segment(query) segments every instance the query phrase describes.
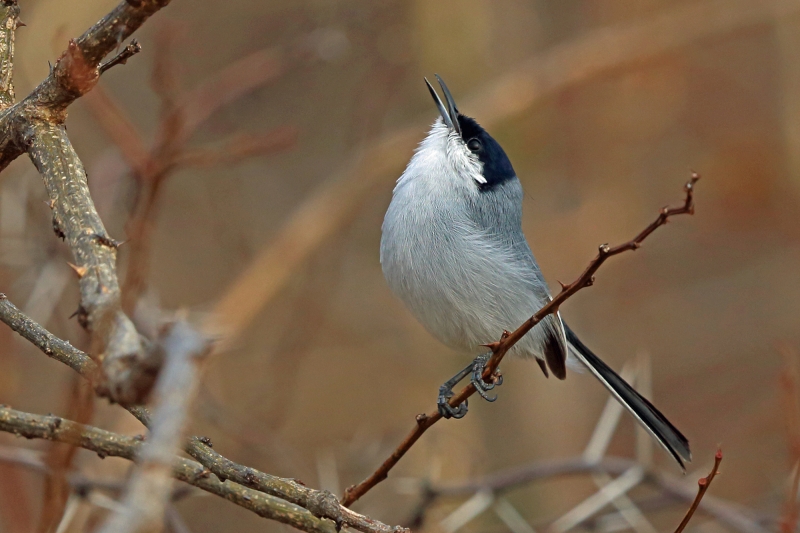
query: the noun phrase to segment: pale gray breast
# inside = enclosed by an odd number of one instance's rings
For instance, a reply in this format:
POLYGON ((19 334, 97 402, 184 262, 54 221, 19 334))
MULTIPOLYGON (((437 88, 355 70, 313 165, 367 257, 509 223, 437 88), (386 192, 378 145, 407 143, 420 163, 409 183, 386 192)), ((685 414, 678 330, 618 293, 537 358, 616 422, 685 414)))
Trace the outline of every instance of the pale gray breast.
MULTIPOLYGON (((457 349, 479 351, 480 345, 497 339, 503 330, 516 328, 546 301, 547 290, 521 229, 521 188, 517 180, 509 180, 491 192, 452 191, 437 195, 435 190, 425 190, 426 182, 409 182, 396 191, 384 221, 381 248, 381 263, 389 285, 427 329, 444 343, 457 349)), ((540 354, 543 340, 535 329, 520 343, 515 351, 527 355, 540 354)))

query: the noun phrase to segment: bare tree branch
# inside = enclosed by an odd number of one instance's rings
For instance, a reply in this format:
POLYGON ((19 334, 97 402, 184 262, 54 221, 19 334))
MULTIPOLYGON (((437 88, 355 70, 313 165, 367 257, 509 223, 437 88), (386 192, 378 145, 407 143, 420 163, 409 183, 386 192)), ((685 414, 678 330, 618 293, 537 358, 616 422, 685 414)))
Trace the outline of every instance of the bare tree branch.
MULTIPOLYGON (((233 462, 212 449, 208 440, 200 437, 191 437, 185 447, 185 451, 203 464, 206 469, 222 479, 230 480, 313 511, 317 517, 326 518, 365 533, 402 533, 405 529, 398 526, 390 526, 354 512, 338 503, 335 497, 328 492, 311 489, 291 479, 279 478, 233 462)), ((5 296, 0 294, 0 320, 31 342, 48 356, 68 366, 90 381, 95 374, 96 365, 88 355, 56 337, 18 310, 5 296)), ((144 406, 134 405, 125 408, 147 427, 154 425, 153 417, 144 406)))
POLYGON ((310 510, 314 515, 330 519, 338 524, 348 526, 359 531, 371 533, 401 533, 409 531, 399 526, 388 526, 368 517, 354 512, 340 504, 334 495, 329 492, 310 489, 292 480, 279 478, 233 462, 219 454, 197 437, 193 437, 185 450, 219 477, 229 479, 241 484, 278 497, 310 510))
MULTIPOLYGON (((484 380, 493 379, 499 364, 505 355, 523 336, 548 315, 557 312, 561 304, 580 290, 591 285, 594 281, 594 274, 607 259, 626 251, 638 249, 643 241, 656 229, 667 222, 670 217, 685 214, 693 214, 694 209, 693 200, 694 185, 700 176, 694 172, 691 179, 685 186, 685 200, 682 206, 672 208, 666 207, 662 209, 658 217, 632 240, 612 248, 605 244, 600 246, 598 254, 589 264, 579 278, 569 285, 562 285, 561 292, 512 333, 504 332, 500 340, 487 346, 492 350, 493 354, 487 363, 483 375, 484 380)), ((342 498, 342 504, 348 507, 376 485, 387 478, 389 472, 415 443, 423 433, 442 418, 437 409, 430 413, 417 415, 415 427, 385 461, 367 478, 357 485, 349 487, 342 498)), ((451 398, 449 404, 456 407, 477 391, 471 383, 451 398)))
MULTIPOLYGON (((56 416, 33 415, 5 407, 0 407, 0 430, 30 439, 43 439, 71 444, 95 452, 100 458, 112 456, 135 461, 140 455, 144 444, 141 438, 127 436, 76 423, 56 416)), ((220 481, 199 463, 175 456, 172 463, 173 476, 177 479, 224 498, 263 517, 278 521, 310 533, 334 533, 336 529, 334 522, 318 519, 307 510, 280 499, 234 483, 220 481)))
POLYGON ((94 376, 97 369, 96 363, 86 354, 66 341, 55 336, 23 313, 13 304, 8 300, 5 294, 0 293, 0 320, 6 324, 13 330, 29 341, 49 357, 68 366, 85 378, 91 380, 94 376))
MULTIPOLYGON (((499 494, 530 483, 549 479, 579 475, 603 473, 612 476, 619 476, 638 464, 634 460, 618 457, 605 457, 598 460, 588 460, 584 456, 566 459, 536 462, 514 467, 479 478, 458 483, 423 485, 422 501, 414 514, 417 521, 433 503, 442 498, 466 497, 481 491, 499 494)), ((745 533, 767 533, 767 528, 763 527, 756 518, 749 515, 747 510, 734 503, 705 495, 698 508, 733 529, 745 533)), ((658 489, 671 499, 691 503, 697 498, 697 491, 682 479, 653 470, 649 470, 645 472, 644 482, 658 489)))
POLYGON ((142 50, 141 46, 137 40, 133 39, 130 44, 110 60, 99 65, 98 70, 100 75, 101 75, 108 70, 113 67, 120 64, 126 64, 128 59, 142 50))
POLYGON ((54 226, 72 250, 81 289, 81 309, 79 318, 92 334, 92 349, 101 361, 108 395, 119 402, 127 404, 137 403, 149 393, 161 362, 157 353, 144 351, 139 335, 130 319, 123 313, 120 303, 120 288, 116 272, 116 249, 97 213, 91 198, 83 165, 70 142, 64 126, 36 120, 31 126, 30 157, 43 177, 53 208, 54 226))

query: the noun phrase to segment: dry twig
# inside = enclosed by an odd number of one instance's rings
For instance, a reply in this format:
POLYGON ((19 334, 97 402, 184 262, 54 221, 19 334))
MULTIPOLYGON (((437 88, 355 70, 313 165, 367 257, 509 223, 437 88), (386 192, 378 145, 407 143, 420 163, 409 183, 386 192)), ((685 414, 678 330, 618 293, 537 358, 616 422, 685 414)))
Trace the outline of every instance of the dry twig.
POLYGON ((715 462, 708 476, 701 478, 698 482, 698 491, 696 496, 683 519, 675 531, 675 533, 682 533, 686 526, 693 516, 710 485, 713 480, 718 473, 719 466, 723 457, 721 449, 719 449, 715 455, 715 462))
MULTIPOLYGON (((537 324, 549 314, 557 312, 561 304, 578 291, 593 284, 595 273, 608 258, 640 247, 642 242, 655 230, 666 223, 671 217, 684 214, 693 214, 694 207, 693 200, 694 185, 700 177, 695 172, 685 186, 685 199, 683 205, 676 207, 664 207, 658 217, 632 240, 611 248, 606 244, 600 246, 598 254, 589 264, 582 274, 575 281, 568 285, 562 285, 562 289, 555 297, 512 333, 504 332, 500 340, 487 346, 494 352, 486 365, 483 376, 486 381, 492 378, 500 362, 511 347, 515 344, 537 324)), ((419 414, 416 418, 416 425, 389 457, 364 481, 347 489, 342 499, 342 505, 349 506, 387 477, 389 472, 422 435, 428 429, 442 418, 437 409, 428 414, 419 414)), ((451 406, 458 406, 477 391, 471 382, 449 401, 451 406)))

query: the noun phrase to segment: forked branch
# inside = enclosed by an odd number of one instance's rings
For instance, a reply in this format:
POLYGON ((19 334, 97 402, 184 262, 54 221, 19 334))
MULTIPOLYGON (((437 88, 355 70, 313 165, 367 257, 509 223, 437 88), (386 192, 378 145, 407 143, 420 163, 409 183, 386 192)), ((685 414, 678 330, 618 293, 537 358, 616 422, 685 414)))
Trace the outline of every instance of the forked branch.
MULTIPOLYGON (((562 285, 562 289, 555 297, 512 333, 504 332, 500 340, 487 346, 494 352, 485 368, 483 375, 484 380, 491 380, 506 353, 528 332, 548 315, 557 312, 561 304, 580 290, 593 284, 594 275, 603 263, 609 258, 627 251, 638 249, 644 240, 659 227, 667 223, 671 217, 684 214, 693 214, 694 210, 693 194, 695 184, 701 177, 696 173, 692 173, 691 179, 684 185, 685 199, 681 206, 663 208, 656 219, 635 237, 631 240, 614 247, 605 244, 600 246, 598 254, 575 281, 567 285, 562 285)), ((442 418, 437 409, 430 413, 417 415, 415 427, 385 461, 367 478, 357 485, 347 488, 342 498, 342 505, 349 506, 386 478, 389 472, 422 435, 427 430, 442 418)), ((456 407, 466 400, 477 391, 471 383, 450 399, 450 405, 456 407)))

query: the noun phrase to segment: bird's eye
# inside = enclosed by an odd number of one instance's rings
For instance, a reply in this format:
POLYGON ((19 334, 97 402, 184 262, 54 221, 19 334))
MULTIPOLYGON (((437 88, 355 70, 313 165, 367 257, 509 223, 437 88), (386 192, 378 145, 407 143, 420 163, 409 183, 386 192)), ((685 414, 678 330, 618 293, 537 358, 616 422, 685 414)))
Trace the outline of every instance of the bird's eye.
POLYGON ((482 144, 478 139, 474 138, 473 138, 468 141, 467 146, 469 150, 473 152, 477 152, 481 150, 482 146, 482 144))

